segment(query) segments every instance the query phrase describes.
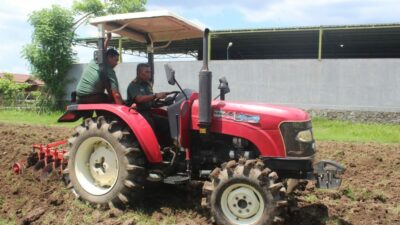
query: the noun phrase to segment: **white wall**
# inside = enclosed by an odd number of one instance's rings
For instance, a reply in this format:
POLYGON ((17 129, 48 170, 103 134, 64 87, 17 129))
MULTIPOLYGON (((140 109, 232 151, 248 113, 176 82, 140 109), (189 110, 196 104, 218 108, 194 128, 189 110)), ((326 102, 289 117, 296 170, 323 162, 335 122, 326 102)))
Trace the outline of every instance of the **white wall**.
MULTIPOLYGON (((280 60, 231 60, 211 61, 209 68, 213 74, 213 96, 217 95, 218 78, 224 76, 228 79, 231 91, 225 98, 231 101, 243 101, 273 103, 311 109, 363 110, 368 111, 387 111, 400 112, 400 59, 325 59, 321 61, 310 59, 294 59, 280 60)), ((178 62, 169 62, 176 72, 176 78, 183 88, 198 89, 198 74, 202 66, 202 62, 194 61, 180 61, 178 62)), ((122 63, 115 68, 118 78, 122 95, 126 97, 126 89, 129 83, 136 75, 136 63, 122 63)), ((163 65, 167 62, 156 62, 155 69, 155 91, 177 90, 177 86, 171 86, 167 84, 163 65)), ((73 66, 69 74, 75 81, 66 86, 68 93, 74 89, 85 65, 78 64, 73 66)))

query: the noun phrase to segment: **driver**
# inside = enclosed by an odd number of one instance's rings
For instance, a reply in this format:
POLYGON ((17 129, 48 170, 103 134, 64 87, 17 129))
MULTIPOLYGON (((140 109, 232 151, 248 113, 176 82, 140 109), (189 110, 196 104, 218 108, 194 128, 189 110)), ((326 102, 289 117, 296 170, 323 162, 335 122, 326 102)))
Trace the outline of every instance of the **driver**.
POLYGON ((145 63, 141 63, 137 65, 136 73, 137 72, 136 78, 129 84, 127 91, 127 103, 131 108, 135 108, 148 122, 155 131, 157 136, 160 141, 165 140, 170 140, 170 134, 168 121, 166 118, 153 114, 151 110, 154 101, 158 99, 165 99, 168 93, 169 92, 165 92, 153 93, 152 86, 150 81, 151 77, 151 68, 149 64, 145 63))

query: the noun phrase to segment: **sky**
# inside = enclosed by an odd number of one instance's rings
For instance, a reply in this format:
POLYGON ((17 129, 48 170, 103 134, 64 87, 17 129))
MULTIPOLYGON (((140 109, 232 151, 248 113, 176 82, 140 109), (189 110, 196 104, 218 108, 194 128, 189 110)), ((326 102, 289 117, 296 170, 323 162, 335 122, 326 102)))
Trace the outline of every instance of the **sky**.
MULTIPOLYGON (((168 10, 187 19, 213 30, 247 29, 256 28, 274 28, 308 26, 333 25, 373 24, 390 23, 400 23, 400 5, 398 0, 200 0, 196 1, 180 0, 147 0, 146 10, 168 10)), ((30 14, 34 11, 49 7, 54 4, 67 8, 71 7, 73 0, 2 0, 0 7, 0 72, 7 72, 23 74, 30 74, 30 67, 28 62, 22 57, 21 52, 24 46, 30 42, 33 29, 27 21, 30 14)), ((74 47, 77 54, 77 62, 85 63, 91 60, 93 49, 79 46, 74 47)), ((77 28, 78 37, 94 37, 98 34, 93 26, 88 25, 77 28)), ((146 60, 135 57, 124 57, 124 61, 146 60)))

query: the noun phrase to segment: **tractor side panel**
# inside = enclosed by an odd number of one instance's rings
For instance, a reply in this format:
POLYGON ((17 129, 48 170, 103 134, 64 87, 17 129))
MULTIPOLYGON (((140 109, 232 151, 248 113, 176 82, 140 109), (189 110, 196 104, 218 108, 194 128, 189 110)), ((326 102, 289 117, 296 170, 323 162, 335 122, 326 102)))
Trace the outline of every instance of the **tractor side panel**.
POLYGON ((73 105, 68 107, 68 112, 75 111, 93 111, 98 110, 110 112, 114 114, 125 122, 130 128, 135 135, 147 158, 148 162, 153 163, 158 163, 162 162, 162 157, 158 141, 153 130, 144 117, 141 116, 137 111, 133 110, 128 107, 123 105, 107 104, 80 104, 78 105, 73 105))
POLYGON ((185 148, 189 148, 191 143, 191 131, 190 133, 191 125, 191 110, 194 100, 198 99, 198 93, 192 93, 188 100, 184 101, 180 107, 181 114, 180 119, 179 128, 180 134, 179 134, 181 146, 185 148))
MULTIPOLYGON (((261 156, 268 157, 286 157, 286 153, 284 144, 279 129, 272 129, 268 130, 264 129, 259 125, 252 124, 244 122, 238 122, 233 120, 222 118, 217 118, 213 117, 212 120, 211 132, 220 133, 243 138, 248 140, 254 144, 260 152, 261 156)), ((199 102, 195 101, 192 107, 192 121, 191 125, 193 130, 199 130, 198 107, 198 103, 199 102)))
MULTIPOLYGON (((262 156, 267 157, 286 157, 285 150, 279 130, 264 130, 255 127, 249 124, 242 123, 242 124, 233 121, 227 120, 213 120, 211 128, 210 127, 211 132, 220 133, 243 138, 253 143, 257 148, 262 156)), ((198 118, 192 119, 192 125, 193 129, 197 130, 198 118)))

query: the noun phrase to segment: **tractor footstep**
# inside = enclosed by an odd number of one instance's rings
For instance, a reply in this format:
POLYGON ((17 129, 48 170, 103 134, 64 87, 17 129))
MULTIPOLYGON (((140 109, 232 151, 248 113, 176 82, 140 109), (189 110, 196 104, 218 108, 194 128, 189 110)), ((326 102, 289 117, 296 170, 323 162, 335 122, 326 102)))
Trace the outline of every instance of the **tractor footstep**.
POLYGON ((183 184, 188 182, 189 180, 190 182, 190 177, 188 176, 181 176, 177 175, 179 176, 172 176, 166 177, 163 181, 164 183, 171 184, 183 184))

